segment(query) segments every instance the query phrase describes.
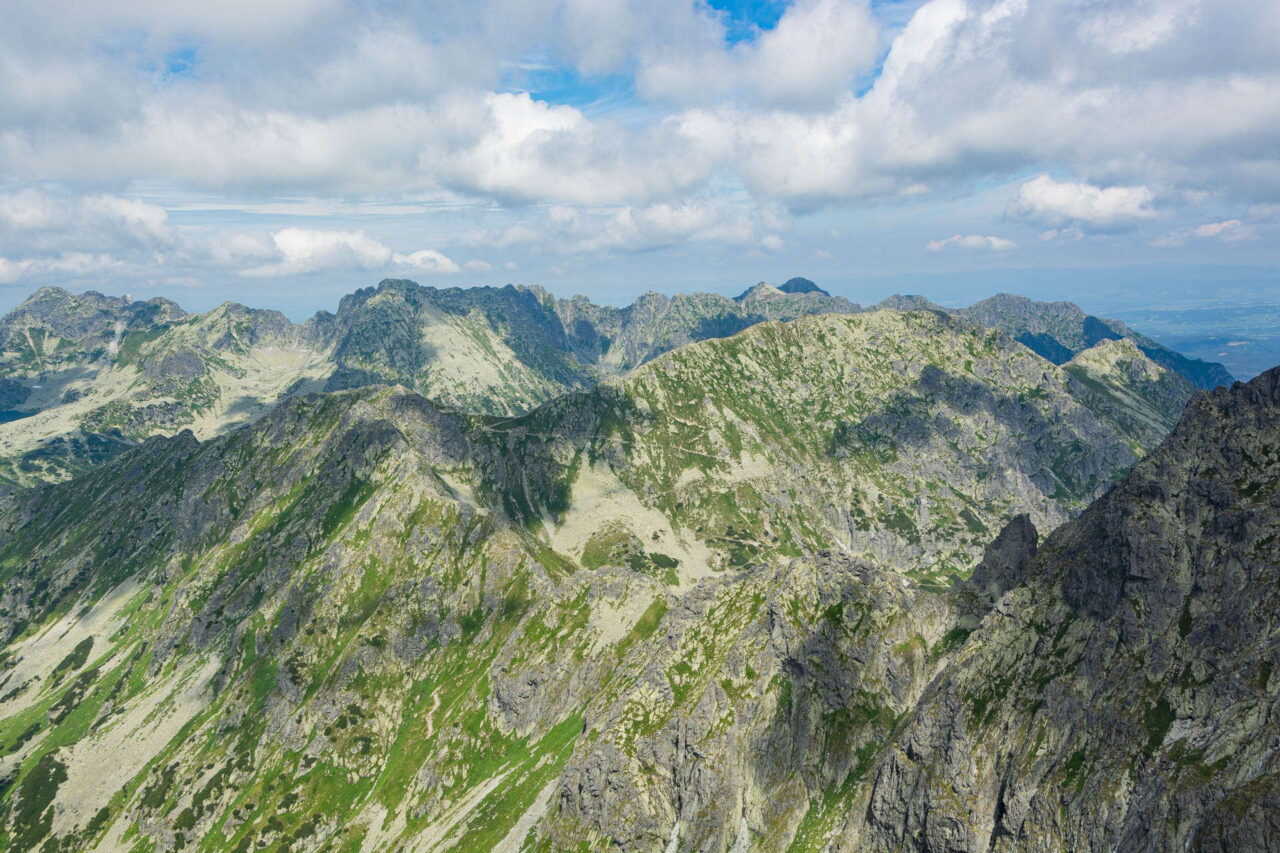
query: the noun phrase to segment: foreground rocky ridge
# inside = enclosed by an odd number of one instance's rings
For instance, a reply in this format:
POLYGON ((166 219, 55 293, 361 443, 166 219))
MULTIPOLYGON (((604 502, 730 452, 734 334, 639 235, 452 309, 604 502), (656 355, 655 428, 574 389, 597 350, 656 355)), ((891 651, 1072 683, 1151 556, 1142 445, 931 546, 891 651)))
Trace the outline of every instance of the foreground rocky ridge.
MULTIPOLYGON (((400 384, 446 405, 493 415, 516 416, 565 393, 592 388, 605 378, 622 375, 664 353, 696 341, 733 335, 758 323, 825 313, 854 314, 868 309, 830 295, 805 279, 794 279, 777 288, 762 282, 735 298, 711 294, 666 296, 650 292, 625 308, 600 307, 581 297, 559 301, 538 287, 438 289, 393 279, 344 297, 336 314, 324 312, 297 326, 278 313, 227 304, 204 314, 187 314, 166 299, 133 302, 90 292, 78 296, 46 287, 0 322, 0 486, 65 479, 152 435, 171 435, 186 427, 204 439, 252 421, 290 395, 319 389, 338 390, 377 384, 400 384)), ((1068 303, 1037 303, 1003 295, 955 313, 962 320, 1000 328, 1057 365, 1106 340, 1132 341, 1146 357, 1205 388, 1230 380, 1219 366, 1189 361, 1114 322, 1088 317, 1068 303)), ((938 308, 916 297, 898 297, 877 307, 938 308)), ((1175 415, 1180 403, 1161 410, 1165 420, 1175 415)))
POLYGON ((1280 556, 1280 368, 1250 382, 1196 398, 1174 435, 1082 516, 1053 533, 1022 571, 1023 578, 996 605, 901 728, 835 846, 851 850, 1271 850, 1280 844, 1280 771, 1275 745, 1280 734, 1280 690, 1271 675, 1280 657, 1276 633, 1280 556))
POLYGON ((546 849, 617 847, 633 850, 822 847, 836 833, 891 741, 984 606, 952 591, 1008 518, 1025 514, 1049 526, 1074 514, 1146 451, 1151 401, 1186 384, 1134 351, 1099 353, 1087 383, 998 334, 929 312, 884 311, 759 324, 736 336, 680 348, 587 392, 564 395, 518 419, 460 414, 395 385, 293 396, 248 426, 211 441, 161 436, 72 481, 12 493, 0 508, 0 715, 1 843, 20 849, 546 849))

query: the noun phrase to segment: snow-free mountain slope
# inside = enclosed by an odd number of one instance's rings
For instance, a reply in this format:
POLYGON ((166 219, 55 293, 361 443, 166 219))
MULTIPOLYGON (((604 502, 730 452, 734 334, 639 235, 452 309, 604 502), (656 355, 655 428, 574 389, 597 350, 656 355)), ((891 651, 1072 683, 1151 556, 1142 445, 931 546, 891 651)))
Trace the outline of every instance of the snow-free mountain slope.
MULTIPOLYGON (((741 838, 763 850, 821 836, 841 813, 814 804, 866 777, 898 717, 909 712, 958 640, 950 581, 967 573, 1009 517, 1027 513, 1047 526, 1071 516, 1137 459, 1145 437, 1113 413, 1123 394, 1094 411, 1097 392, 1000 334, 927 312, 881 312, 758 324, 740 334, 684 347, 590 390, 564 395, 517 419, 461 414, 396 385, 290 396, 250 424, 202 443, 188 432, 154 439, 72 480, 0 497, 0 752, 0 842, 24 850, 57 838, 64 849, 191 849, 489 849, 514 833, 538 849, 593 848, 727 850, 741 838)), ((1160 375, 1155 364, 1114 378, 1160 375)))
POLYGON ((853 806, 836 850, 1127 850, 1266 851, 1280 843, 1280 769, 1274 745, 1280 734, 1280 690, 1272 673, 1280 662, 1276 615, 1280 607, 1280 368, 1252 381, 1197 398, 1172 436, 1080 517, 1054 532, 919 703, 853 806))

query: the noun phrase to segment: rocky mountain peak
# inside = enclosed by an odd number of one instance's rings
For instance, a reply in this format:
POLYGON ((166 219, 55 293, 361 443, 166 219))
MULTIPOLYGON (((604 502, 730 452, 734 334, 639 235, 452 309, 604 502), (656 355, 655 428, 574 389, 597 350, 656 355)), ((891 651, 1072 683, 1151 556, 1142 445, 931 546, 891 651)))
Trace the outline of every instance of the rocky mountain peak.
POLYGON ((908 311, 913 310, 925 310, 948 314, 949 310, 920 295, 912 295, 896 294, 883 300, 875 305, 874 309, 887 309, 908 311))
POLYGON ((830 297, 830 293, 823 289, 807 278, 799 277, 793 277, 777 288, 784 293, 794 294, 811 293, 815 293, 830 297))
POLYGON ((1271 626, 1280 581, 1274 544, 1280 531, 1280 368, 1243 383, 1197 395, 1170 437, 1082 515, 1052 533, 928 693, 873 777, 865 815, 850 811, 845 842, 860 849, 1017 850, 1026 839, 1049 839, 1069 850, 1269 850, 1280 837, 1272 808, 1280 796, 1280 770, 1269 746, 1280 733, 1272 713, 1278 697, 1270 675, 1280 657, 1271 626))
MULTIPOLYGON (((9 355, 0 359, 5 398, 26 412, 49 412, 43 420, 24 419, 21 430, 0 424, 0 481, 30 482, 70 471, 30 463, 30 454, 73 430, 119 429, 131 439, 191 425, 203 437, 253 418, 289 394, 317 388, 339 389, 397 382, 447 404, 490 414, 517 415, 561 394, 595 386, 602 378, 624 374, 666 352, 700 340, 730 336, 765 320, 788 321, 811 313, 860 313, 860 306, 794 279, 784 289, 762 284, 733 300, 718 294, 646 294, 625 308, 596 305, 585 299, 559 300, 533 286, 434 288, 399 278, 344 296, 335 315, 321 313, 299 328, 277 313, 232 306, 190 317, 165 299, 131 303, 94 293, 79 297, 60 291, 45 291, 47 306, 37 299, 0 322, 0 336, 9 355), (234 350, 236 364, 211 362, 200 381, 155 380, 167 352, 188 350, 200 358, 221 359, 234 350)), ((1126 336, 1154 361, 1205 386, 1222 379, 1212 366, 1194 363, 1118 325, 1088 317, 1071 328, 1049 330, 1042 320, 1013 323, 1005 311, 1000 327, 1051 363, 1066 365, 1076 354, 1102 340, 1126 336)), ((886 300, 885 307, 943 311, 925 299, 886 300)), ((1023 300, 1020 310, 1035 320, 1036 304, 1023 300)))
POLYGON ((768 283, 762 281, 750 287, 734 299, 739 302, 756 301, 763 301, 777 298, 783 296, 784 292, 780 289, 768 283))

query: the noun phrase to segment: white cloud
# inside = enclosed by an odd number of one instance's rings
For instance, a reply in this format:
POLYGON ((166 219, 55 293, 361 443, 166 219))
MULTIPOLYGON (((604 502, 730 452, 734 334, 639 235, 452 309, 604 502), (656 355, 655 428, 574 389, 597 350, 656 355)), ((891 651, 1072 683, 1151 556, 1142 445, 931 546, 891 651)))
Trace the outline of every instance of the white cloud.
POLYGON ((18 13, 22 23, 0 38, 0 154, 14 180, 121 181, 156 178, 213 189, 297 188, 314 194, 356 196, 450 191, 508 201, 645 204, 701 189, 716 174, 736 175, 760 196, 798 206, 913 191, 1048 162, 1059 163, 1092 185, 1206 188, 1272 200, 1280 196, 1280 58, 1274 48, 1280 25, 1276 4, 1221 0, 1209 16, 1195 0, 1149 0, 1126 7, 1049 0, 1032 4, 999 0, 930 0, 892 42, 875 86, 859 97, 857 86, 877 58, 879 32, 866 0, 799 0, 759 39, 726 47, 718 15, 692 0, 579 0, 443 2, 427 9, 389 1, 377 13, 333 0, 278 0, 249 25, 248 4, 223 1, 204 11, 175 11, 163 3, 103 1, 89 13, 18 13), (499 92, 504 76, 534 56, 555 72, 563 61, 585 73, 636 74, 636 91, 656 104, 628 106, 627 121, 616 124, 596 112, 538 102, 523 93, 499 92), (174 83, 156 78, 170 49, 187 39, 196 43, 197 72, 174 83), (137 29, 137 43, 112 55, 85 47, 126 24, 137 29), (703 106, 668 112, 671 102, 703 106))
POLYGON ((339 231, 286 228, 271 235, 277 261, 242 270, 243 275, 253 277, 272 277, 332 270, 368 270, 396 268, 443 274, 458 272, 461 268, 452 260, 435 250, 419 250, 407 255, 398 253, 361 231, 339 231))
POLYGON ((171 264, 176 256, 185 251, 179 232, 169 222, 165 208, 133 198, 102 194, 81 195, 61 194, 29 188, 0 195, 0 281, 72 280, 138 274, 171 264))
POLYGON ((331 231, 296 228, 285 228, 271 235, 278 261, 244 270, 243 274, 250 276, 280 276, 335 269, 373 269, 383 267, 391 262, 392 250, 360 231, 331 231))
POLYGON ((848 91, 856 82, 857 76, 871 68, 879 48, 877 26, 870 12, 869 3, 846 0, 800 0, 790 6, 775 28, 763 34, 749 53, 748 72, 755 89, 766 102, 798 106, 830 104, 848 91))
POLYGON ((125 247, 151 249, 172 244, 177 240, 164 208, 132 198, 99 194, 75 197, 50 194, 32 189, 0 195, 0 246, 21 248, 28 251, 104 249, 125 247))
POLYGON ((565 253, 626 253, 643 252, 679 244, 700 243, 746 246, 759 242, 764 245, 781 247, 781 237, 765 231, 786 228, 790 222, 772 209, 699 200, 672 204, 664 203, 589 211, 562 205, 549 207, 542 219, 527 219, 506 228, 472 233, 469 238, 471 243, 502 248, 524 245, 565 253))
POLYGON ((1058 182, 1047 175, 1042 175, 1021 185, 1011 207, 1015 214, 1037 223, 1058 228, 1071 228, 1106 231, 1129 227, 1139 221, 1153 218, 1156 214, 1153 208, 1154 192, 1145 186, 1118 186, 1103 188, 1084 183, 1058 182))
POLYGON ((935 0, 922 6, 892 46, 874 86, 860 98, 849 92, 829 110, 805 116, 793 111, 720 106, 686 114, 686 124, 703 145, 727 149, 727 157, 754 192, 804 207, 870 196, 893 195, 918 184, 938 188, 1051 163, 1074 172, 1087 186, 1106 187, 1206 189, 1252 199, 1280 198, 1280 53, 1267 46, 1280 36, 1280 5, 1228 0, 1214 6, 1213 16, 1195 16, 1192 1, 1162 4, 1188 11, 1171 15, 1169 32, 1139 39, 1145 49, 1116 52, 1091 36, 1108 16, 1106 5, 1053 0, 1031 3, 1002 0, 935 0))
POLYGON ((436 250, 419 250, 408 255, 392 254, 393 265, 411 268, 423 272, 441 274, 449 274, 459 272, 462 268, 451 259, 436 250))
POLYGON ((955 235, 941 240, 931 241, 926 245, 927 251, 936 252, 952 247, 975 250, 1002 251, 1016 248, 1017 244, 1011 240, 994 236, 970 235, 955 235))
POLYGON ((1151 245, 1160 248, 1171 248, 1183 246, 1193 239, 1215 239, 1225 243, 1239 243, 1257 238, 1258 232, 1257 227, 1237 219, 1231 219, 1172 231, 1152 241, 1151 245))
POLYGON ((9 283, 50 274, 63 274, 75 277, 91 274, 101 274, 122 266, 122 262, 106 254, 99 254, 76 252, 67 252, 54 257, 39 257, 16 260, 0 257, 0 283, 9 283))
POLYGON ((239 232, 212 235, 204 244, 208 258, 215 266, 240 269, 250 266, 264 265, 280 258, 276 246, 270 235, 239 232))
POLYGON ((1081 35, 1113 53, 1120 54, 1147 51, 1156 47, 1176 32, 1180 16, 1184 19, 1195 16, 1201 11, 1199 7, 1180 2, 1151 2, 1137 2, 1129 9, 1103 10, 1096 15, 1085 19, 1081 27, 1081 35))
POLYGON ((92 195, 84 198, 81 203, 81 213, 90 223, 98 223, 113 230, 125 239, 142 243, 159 245, 173 242, 174 235, 169 225, 167 212, 161 207, 135 199, 106 195, 92 195))
POLYGON ((53 199, 42 193, 29 189, 20 192, 0 195, 0 228, 11 231, 29 232, 63 224, 64 215, 60 213, 53 199))
MULTIPOLYGON (((16 3, 0 36, 0 158, 11 191, 0 196, 0 255, 47 270, 75 252, 133 265, 190 265, 274 275, 342 268, 451 273, 459 264, 431 250, 402 254, 358 230, 373 207, 429 211, 435 203, 516 210, 476 242, 532 252, 641 252, 689 242, 757 248, 784 232, 775 214, 883 198, 893 205, 929 205, 937 192, 962 196, 979 183, 1046 171, 1074 177, 1061 183, 1046 175, 1024 183, 1009 210, 1060 242, 1101 231, 1121 231, 1166 214, 1178 240, 1198 239, 1180 206, 1205 196, 1238 211, 1280 202, 1280 4, 1241 0, 1134 0, 1124 3, 1065 0, 927 0, 904 28, 881 31, 869 0, 795 0, 774 28, 737 44, 727 44, 721 13, 695 0, 443 0, 425 5, 392 0, 371 5, 334 0, 217 0, 195 5, 147 0, 16 3), (308 213, 335 218, 279 245, 281 219, 214 234, 175 226, 190 220, 127 194, 140 185, 235 195, 265 216, 308 213), (555 90, 574 80, 559 104, 529 93, 555 90)), ((1243 240, 1256 229, 1242 222, 1212 236, 1218 241, 1243 240)))
POLYGON ((1218 238, 1226 242, 1236 242, 1253 238, 1256 234, 1255 228, 1236 219, 1201 225, 1194 229, 1195 236, 1202 238, 1218 238))
POLYGON ((773 234, 768 234, 761 238, 758 244, 762 249, 772 252, 780 251, 783 247, 783 242, 780 236, 773 234))
POLYGON ((1071 227, 1058 229, 1049 229, 1042 232, 1038 235, 1038 239, 1045 242, 1057 242, 1061 243, 1078 241, 1086 235, 1080 228, 1071 227))

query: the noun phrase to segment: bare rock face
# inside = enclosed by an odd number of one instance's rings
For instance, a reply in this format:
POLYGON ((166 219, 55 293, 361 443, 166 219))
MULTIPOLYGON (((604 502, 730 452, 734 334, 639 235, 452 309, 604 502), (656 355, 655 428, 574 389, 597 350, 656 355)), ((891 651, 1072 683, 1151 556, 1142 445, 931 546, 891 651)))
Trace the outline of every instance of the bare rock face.
POLYGON ((575 753, 562 774, 547 831, 554 847, 569 847, 580 837, 604 836, 622 850, 726 850, 751 841, 761 849, 783 849, 798 836, 818 837, 825 817, 816 815, 804 823, 812 798, 825 788, 848 788, 866 772, 897 718, 914 704, 938 665, 937 650, 955 617, 947 596, 903 584, 900 577, 835 552, 823 553, 700 588, 668 611, 660 626, 662 641, 637 650, 624 663, 623 682, 588 707, 586 719, 598 736, 575 753))
POLYGON ((1280 576, 1280 369, 1249 382, 1196 398, 1176 432, 1112 491, 1050 537, 1025 571, 1027 579, 1002 597, 959 654, 930 688, 875 773, 866 815, 851 815, 840 843, 847 849, 984 850, 1260 850, 1274 849, 1277 759, 1273 746, 1280 734, 1280 697, 1271 674, 1280 656, 1275 630, 1280 576))
POLYGON ((1038 551, 1038 533, 1028 514, 1019 514, 1010 521, 984 550, 983 557, 972 573, 969 585, 984 601, 983 612, 1006 592, 1025 580, 1027 569, 1038 551))

